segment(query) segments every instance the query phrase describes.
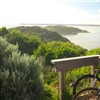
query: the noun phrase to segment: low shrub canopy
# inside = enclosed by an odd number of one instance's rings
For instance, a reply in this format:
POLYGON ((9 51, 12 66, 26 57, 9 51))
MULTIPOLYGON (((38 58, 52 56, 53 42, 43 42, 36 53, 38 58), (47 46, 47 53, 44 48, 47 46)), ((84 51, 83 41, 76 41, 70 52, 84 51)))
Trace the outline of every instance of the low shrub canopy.
POLYGON ((1 85, 0 90, 0 96, 1 100, 33 100, 40 100, 40 99, 43 95, 43 86, 41 72, 41 67, 38 62, 39 61, 35 60, 34 56, 30 56, 26 54, 21 54, 21 53, 18 49, 18 45, 15 45, 15 46, 7 42, 5 38, 0 37, 0 45, 1 43, 0 50, 1 54, 0 54, 2 62, 1 64, 0 62, 0 81, 1 85))

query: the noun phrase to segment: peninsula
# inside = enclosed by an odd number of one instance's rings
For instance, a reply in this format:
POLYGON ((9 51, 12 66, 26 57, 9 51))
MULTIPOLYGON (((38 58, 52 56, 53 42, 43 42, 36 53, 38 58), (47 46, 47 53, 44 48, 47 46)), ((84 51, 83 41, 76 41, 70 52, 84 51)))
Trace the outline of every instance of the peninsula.
POLYGON ((78 28, 72 27, 68 27, 60 25, 55 25, 57 26, 47 26, 45 27, 46 29, 54 32, 54 31, 60 34, 61 35, 77 35, 79 33, 90 33, 86 30, 82 30, 78 28))

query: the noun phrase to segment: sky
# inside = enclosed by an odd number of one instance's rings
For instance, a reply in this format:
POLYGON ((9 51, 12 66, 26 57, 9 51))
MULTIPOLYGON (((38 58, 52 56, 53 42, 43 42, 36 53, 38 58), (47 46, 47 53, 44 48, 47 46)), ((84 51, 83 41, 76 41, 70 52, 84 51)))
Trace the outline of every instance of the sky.
POLYGON ((5 27, 10 27, 16 25, 33 24, 99 24, 100 26, 100 0, 0 0, 0 27, 7 26, 5 27))

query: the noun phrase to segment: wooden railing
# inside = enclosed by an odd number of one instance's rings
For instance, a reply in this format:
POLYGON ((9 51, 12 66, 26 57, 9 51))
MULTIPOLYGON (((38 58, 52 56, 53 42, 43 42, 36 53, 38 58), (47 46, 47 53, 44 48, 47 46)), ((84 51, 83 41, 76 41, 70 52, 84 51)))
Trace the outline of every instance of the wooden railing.
POLYGON ((94 73, 95 69, 98 65, 99 63, 100 65, 100 55, 91 55, 93 56, 88 56, 76 57, 61 59, 59 59, 51 60, 51 63, 53 63, 56 69, 56 70, 59 74, 59 87, 58 92, 59 98, 60 100, 64 100, 64 98, 63 94, 65 93, 66 89, 66 70, 68 70, 76 68, 80 68, 84 66, 84 67, 87 66, 92 66, 92 70, 91 73, 94 73))

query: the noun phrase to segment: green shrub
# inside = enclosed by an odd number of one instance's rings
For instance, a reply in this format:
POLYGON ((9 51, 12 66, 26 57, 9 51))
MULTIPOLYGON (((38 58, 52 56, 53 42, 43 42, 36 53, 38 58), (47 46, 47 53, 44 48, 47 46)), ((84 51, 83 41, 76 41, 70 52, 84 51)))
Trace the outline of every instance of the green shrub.
POLYGON ((58 73, 56 72, 49 72, 48 75, 45 76, 45 79, 44 79, 46 83, 53 86, 57 86, 58 84, 58 73))
POLYGON ((39 46, 37 50, 34 52, 34 56, 37 58, 41 56, 43 56, 45 59, 45 64, 51 66, 52 66, 51 61, 52 59, 56 59, 65 58, 79 56, 85 55, 86 51, 85 49, 79 46, 69 42, 62 42, 58 41, 60 42, 53 41, 51 42, 46 43, 48 44, 43 44, 39 46))
POLYGON ((58 96, 56 92, 55 93, 54 89, 49 86, 50 85, 45 84, 45 89, 43 90, 45 90, 44 94, 45 92, 45 96, 44 100, 58 100, 58 96))
POLYGON ((6 42, 6 39, 0 36, 0 66, 3 62, 3 57, 11 55, 12 52, 14 51, 18 51, 18 45, 14 45, 10 44, 7 40, 6 42))
POLYGON ((100 55, 100 48, 94 48, 96 49, 92 49, 86 52, 87 55, 100 55))
POLYGON ((2 60, 3 62, 0 67, 0 87, 0 100, 32 100, 42 100, 43 96, 44 98, 44 93, 43 80, 42 82, 43 78, 41 71, 41 67, 38 62, 39 61, 35 59, 34 56, 30 56, 26 54, 24 54, 22 55, 20 51, 18 51, 17 46, 15 46, 7 42, 5 38, 4 40, 1 36, 0 43, 1 44, 0 49, 2 57, 2 60), (16 47, 16 51, 15 49, 16 47))

